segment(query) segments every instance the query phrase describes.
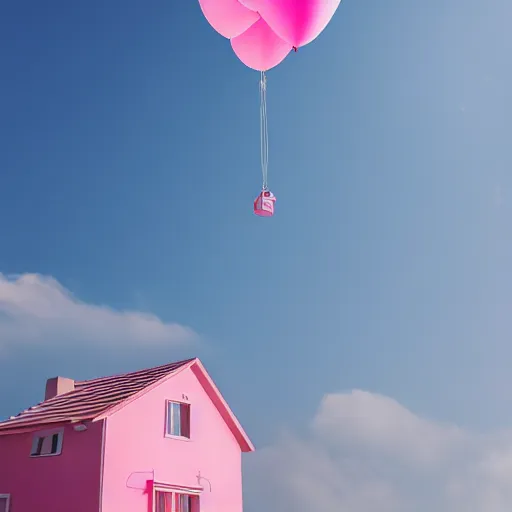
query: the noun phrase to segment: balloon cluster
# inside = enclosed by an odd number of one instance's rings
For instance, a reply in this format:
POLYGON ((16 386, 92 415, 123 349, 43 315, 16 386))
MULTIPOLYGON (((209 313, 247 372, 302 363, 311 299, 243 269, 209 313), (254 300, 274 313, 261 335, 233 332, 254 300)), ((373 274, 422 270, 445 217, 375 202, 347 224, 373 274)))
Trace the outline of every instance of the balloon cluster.
POLYGON ((328 24, 342 0, 199 0, 203 14, 215 30, 230 40, 234 52, 245 65, 259 71, 266 71, 282 62, 291 50, 308 44, 318 36, 328 24))

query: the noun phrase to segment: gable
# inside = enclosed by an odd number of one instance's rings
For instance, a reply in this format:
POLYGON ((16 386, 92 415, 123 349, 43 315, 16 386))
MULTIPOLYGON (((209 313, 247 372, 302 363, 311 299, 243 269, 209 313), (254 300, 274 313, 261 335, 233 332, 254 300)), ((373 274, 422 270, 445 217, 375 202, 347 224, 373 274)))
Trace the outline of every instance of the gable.
POLYGON ((123 402, 110 408, 103 414, 95 418, 95 422, 114 415, 124 408, 129 407, 132 402, 138 401, 153 390, 159 387, 166 386, 174 378, 186 371, 189 370, 198 382, 208 398, 212 402, 226 426, 236 440, 242 452, 249 452, 254 451, 254 447, 252 443, 239 422, 211 378, 206 371, 199 359, 195 359, 183 366, 178 370, 147 387, 123 402))

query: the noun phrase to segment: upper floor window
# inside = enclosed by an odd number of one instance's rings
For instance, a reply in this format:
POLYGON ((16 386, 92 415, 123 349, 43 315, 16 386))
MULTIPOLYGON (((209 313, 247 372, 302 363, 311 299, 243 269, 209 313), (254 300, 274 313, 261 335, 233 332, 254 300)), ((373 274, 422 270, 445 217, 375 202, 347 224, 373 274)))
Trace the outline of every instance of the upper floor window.
POLYGON ((178 402, 168 401, 167 404, 167 412, 166 431, 167 435, 188 438, 190 438, 190 405, 188 404, 178 402))
POLYGON ((58 455, 61 453, 62 449, 63 431, 58 431, 60 432, 55 432, 42 434, 40 433, 35 435, 33 439, 31 453, 32 458, 33 457, 54 455, 58 455))

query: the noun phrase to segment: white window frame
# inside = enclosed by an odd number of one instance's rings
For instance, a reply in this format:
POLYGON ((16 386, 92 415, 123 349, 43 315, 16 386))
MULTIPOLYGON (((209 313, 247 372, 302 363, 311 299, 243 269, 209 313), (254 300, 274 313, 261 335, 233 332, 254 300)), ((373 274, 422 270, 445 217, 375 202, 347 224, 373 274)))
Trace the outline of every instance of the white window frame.
POLYGON ((64 429, 62 428, 60 429, 43 431, 35 432, 33 437, 32 442, 30 453, 30 457, 33 458, 48 457, 61 455, 62 451, 64 429), (41 438, 51 437, 56 434, 58 435, 57 452, 53 453, 35 454, 34 451, 35 447, 41 438))
MULTIPOLYGON (((170 400, 166 400, 165 433, 165 437, 172 438, 172 439, 189 440, 191 439, 191 406, 189 403, 176 400, 172 400, 168 399, 170 400), (173 419, 171 413, 171 404, 176 404, 180 406, 180 407, 184 406, 188 407, 188 431, 189 429, 188 436, 180 435, 172 434, 173 428, 173 419)), ((181 409, 180 411, 180 419, 181 417, 181 409)), ((180 433, 181 435, 181 425, 180 427, 180 433)))
MULTIPOLYGON (((9 512, 10 508, 10 494, 1 494, 0 492, 0 499, 6 499, 6 507, 5 512, 9 512)), ((3 512, 5 511, 0 511, 3 512)))

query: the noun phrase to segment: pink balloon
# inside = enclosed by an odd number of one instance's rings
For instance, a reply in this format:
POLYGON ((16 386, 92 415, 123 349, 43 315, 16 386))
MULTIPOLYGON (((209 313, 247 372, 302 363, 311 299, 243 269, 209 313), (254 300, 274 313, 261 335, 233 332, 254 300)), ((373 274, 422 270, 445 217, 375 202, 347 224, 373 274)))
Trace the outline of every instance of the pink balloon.
POLYGON ((241 34, 260 19, 259 14, 245 7, 237 0, 199 0, 203 14, 214 29, 226 38, 232 38, 241 34))
POLYGON ((262 18, 243 33, 235 38, 231 39, 231 44, 234 51, 238 58, 248 67, 260 71, 266 71, 276 66, 284 60, 292 48, 292 45, 281 39, 268 25, 262 18))
POLYGON ((325 28, 330 21, 337 9, 341 0, 239 0, 242 4, 253 11, 257 11, 279 37, 296 47, 304 46, 314 40, 325 28))

